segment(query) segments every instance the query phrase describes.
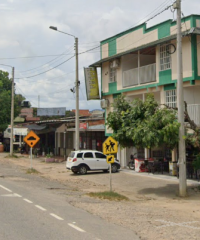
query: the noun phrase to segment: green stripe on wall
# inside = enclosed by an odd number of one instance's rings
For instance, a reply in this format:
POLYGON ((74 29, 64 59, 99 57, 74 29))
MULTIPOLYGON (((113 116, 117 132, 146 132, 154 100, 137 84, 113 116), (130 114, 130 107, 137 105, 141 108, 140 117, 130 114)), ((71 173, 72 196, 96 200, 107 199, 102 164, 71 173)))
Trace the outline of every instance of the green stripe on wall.
POLYGON ((175 84, 168 84, 170 85, 165 85, 164 87, 164 91, 171 90, 177 89, 176 88, 175 84))
POLYGON ((165 84, 169 84, 172 83, 172 76, 171 69, 167 69, 169 70, 161 71, 159 73, 159 83, 165 85, 165 84))
POLYGON ((165 22, 161 25, 158 26, 158 39, 161 39, 165 37, 170 36, 170 30, 171 24, 171 20, 166 22, 165 22))
POLYGON ((116 39, 113 39, 111 43, 111 40, 108 44, 109 52, 109 57, 110 57, 116 54, 117 53, 116 48, 116 39))

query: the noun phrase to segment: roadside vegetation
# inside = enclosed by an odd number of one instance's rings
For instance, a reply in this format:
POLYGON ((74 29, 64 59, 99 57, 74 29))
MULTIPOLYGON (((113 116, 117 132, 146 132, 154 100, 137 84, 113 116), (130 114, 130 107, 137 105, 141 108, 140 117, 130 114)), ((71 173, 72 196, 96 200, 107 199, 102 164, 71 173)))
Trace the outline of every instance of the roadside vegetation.
POLYGON ((18 158, 18 156, 14 154, 12 155, 8 154, 10 155, 5 156, 5 158, 18 158))
POLYGON ((122 200, 128 201, 129 199, 125 196, 112 191, 106 191, 104 192, 92 192, 87 194, 88 196, 102 199, 106 199, 112 201, 124 201, 122 200))
POLYGON ((33 168, 29 168, 26 172, 28 174, 40 174, 40 172, 33 168))

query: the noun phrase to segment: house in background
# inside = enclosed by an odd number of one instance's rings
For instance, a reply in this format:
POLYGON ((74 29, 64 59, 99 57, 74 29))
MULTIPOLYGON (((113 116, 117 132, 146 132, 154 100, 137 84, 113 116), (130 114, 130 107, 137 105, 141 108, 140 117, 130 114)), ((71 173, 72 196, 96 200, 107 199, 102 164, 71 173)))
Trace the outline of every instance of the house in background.
MULTIPOLYGON (((159 104, 166 104, 172 107, 176 107, 177 103, 177 92, 176 88, 177 82, 177 58, 176 45, 177 25, 176 21, 168 20, 147 29, 146 23, 142 24, 104 40, 101 43, 101 60, 90 65, 90 67, 101 67, 101 86, 102 96, 101 105, 105 110, 105 117, 113 110, 111 104, 117 95, 122 94, 126 97, 126 99, 131 101, 136 98, 145 99, 148 93, 152 93, 159 104)), ((188 105, 188 111, 190 116, 196 123, 200 125, 200 46, 200 15, 190 15, 182 19, 182 47, 183 69, 183 83, 184 99, 188 105)), ((167 148, 163 150, 155 149, 151 152, 146 149, 135 149, 133 145, 132 148, 123 149, 118 151, 118 158, 121 159, 121 165, 126 167, 130 154, 137 151, 139 155, 146 158, 150 155, 153 157, 158 157, 162 155, 171 155, 167 148)), ((105 128, 105 136, 113 135, 111 129, 105 128)), ((175 155, 174 151, 171 157, 174 161, 175 155)))
MULTIPOLYGON (((106 138, 105 135, 105 127, 104 110, 95 110, 91 111, 87 110, 79 110, 79 140, 80 138, 79 145, 80 143, 79 149, 90 149, 102 151, 102 145, 106 138)), ((57 128, 55 132, 55 153, 56 155, 67 156, 75 147, 75 118, 68 118, 58 127, 57 128)))

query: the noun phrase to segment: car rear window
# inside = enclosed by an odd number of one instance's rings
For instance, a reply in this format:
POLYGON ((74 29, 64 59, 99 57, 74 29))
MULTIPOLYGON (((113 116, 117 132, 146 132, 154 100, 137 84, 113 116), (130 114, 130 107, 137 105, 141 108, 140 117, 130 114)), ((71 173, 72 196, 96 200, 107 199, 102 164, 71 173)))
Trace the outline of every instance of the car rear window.
POLYGON ((83 153, 77 153, 77 158, 82 158, 83 153))
POLYGON ((106 159, 106 156, 104 154, 97 152, 95 152, 96 159, 97 158, 101 158, 106 159))
POLYGON ((87 152, 84 154, 84 158, 93 158, 93 156, 92 152, 87 152))

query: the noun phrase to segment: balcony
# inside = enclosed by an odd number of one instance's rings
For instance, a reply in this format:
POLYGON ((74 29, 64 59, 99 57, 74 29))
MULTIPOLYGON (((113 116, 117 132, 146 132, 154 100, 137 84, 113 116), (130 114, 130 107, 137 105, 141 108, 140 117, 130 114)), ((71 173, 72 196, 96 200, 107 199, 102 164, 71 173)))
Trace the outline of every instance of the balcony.
POLYGON ((189 116, 190 116, 191 120, 193 120, 195 123, 196 124, 199 126, 200 126, 200 104, 188 104, 187 108, 189 116))
POLYGON ((123 70, 123 75, 122 84, 123 88, 140 85, 153 82, 156 82, 156 63, 155 63, 148 65, 140 67, 141 68, 136 68, 124 71, 123 70))

